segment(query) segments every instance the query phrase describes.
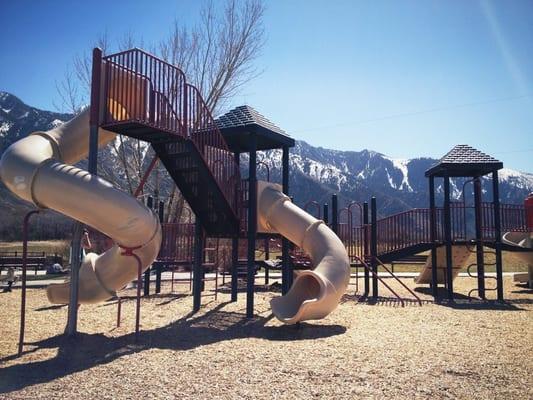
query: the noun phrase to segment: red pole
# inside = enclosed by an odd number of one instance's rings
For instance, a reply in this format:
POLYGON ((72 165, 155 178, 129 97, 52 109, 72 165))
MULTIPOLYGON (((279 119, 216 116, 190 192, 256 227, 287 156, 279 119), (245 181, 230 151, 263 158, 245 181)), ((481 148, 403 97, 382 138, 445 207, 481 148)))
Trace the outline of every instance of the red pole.
POLYGON ((133 195, 133 197, 138 197, 139 195, 143 190, 145 184, 154 167, 155 167, 158 161, 159 160, 157 156, 154 156, 152 160, 144 174, 138 186, 133 195))
POLYGON ((141 296, 142 273, 142 264, 140 259, 137 255, 132 253, 132 256, 136 259, 138 266, 137 284, 136 307, 136 319, 135 332, 136 338, 137 340, 138 336, 140 328, 140 318, 141 296))
POLYGON ((140 258, 137 254, 133 253, 133 251, 140 248, 141 246, 130 248, 120 246, 124 250, 120 255, 128 256, 132 256, 137 262, 137 268, 138 266, 137 275, 137 283, 136 306, 136 323, 135 334, 137 340, 140 328, 140 316, 141 296, 142 274, 142 262, 140 258))
POLYGON ((28 212, 25 216, 23 224, 23 251, 22 258, 23 256, 22 275, 21 305, 20 330, 19 336, 18 351, 18 356, 22 355, 24 341, 25 325, 26 294, 27 263, 27 253, 28 231, 29 220, 32 215, 39 213, 38 209, 28 212))

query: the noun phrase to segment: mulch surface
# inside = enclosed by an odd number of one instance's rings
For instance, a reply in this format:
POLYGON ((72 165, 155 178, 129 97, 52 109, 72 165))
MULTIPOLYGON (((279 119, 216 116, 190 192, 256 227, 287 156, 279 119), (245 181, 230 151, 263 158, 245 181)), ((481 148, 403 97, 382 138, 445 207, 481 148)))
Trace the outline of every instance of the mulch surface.
MULTIPOLYGON (((415 302, 408 302, 404 308, 382 287, 377 303, 359 302, 352 286, 335 312, 323 320, 306 322, 296 326, 284 326, 271 315, 269 301, 279 291, 260 286, 255 298, 256 318, 245 319, 245 293, 239 293, 239 301, 231 304, 227 288, 222 289, 214 301, 212 282, 208 283, 200 312, 191 315, 192 297, 187 293, 188 285, 180 285, 174 294, 166 284, 161 294, 142 299, 142 329, 137 341, 134 334, 135 316, 135 290, 124 290, 121 327, 116 328, 116 301, 79 307, 79 335, 74 339, 63 336, 68 307, 48 305, 44 289, 28 289, 27 330, 23 357, 16 358, 20 290, 0 294, 2 321, 0 328, 0 398, 19 399, 272 399, 313 398, 344 399, 367 398, 386 399, 439 398, 490 399, 533 399, 533 291, 515 285, 510 278, 505 278, 506 303, 470 301, 465 296, 474 284, 472 279, 458 277, 454 285, 461 298, 453 304, 434 304, 426 289, 417 291, 424 301, 422 308, 415 302)), ((403 294, 407 293, 395 283, 393 288, 403 294)), ((412 281, 405 279, 405 283, 414 288, 412 281)))

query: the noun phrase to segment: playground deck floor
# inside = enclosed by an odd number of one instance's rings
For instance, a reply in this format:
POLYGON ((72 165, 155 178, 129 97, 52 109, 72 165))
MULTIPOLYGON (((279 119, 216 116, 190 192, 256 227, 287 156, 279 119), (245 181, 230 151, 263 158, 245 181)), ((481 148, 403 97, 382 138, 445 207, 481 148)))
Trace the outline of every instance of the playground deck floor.
MULTIPOLYGON (((209 281, 201 312, 190 316, 192 299, 187 293, 188 285, 180 285, 172 295, 166 282, 161 293, 142 300, 142 330, 137 343, 134 336, 134 289, 123 292, 122 326, 116 329, 116 302, 80 307, 79 339, 73 340, 62 337, 67 311, 66 307, 49 306, 44 289, 29 289, 26 346, 22 358, 16 358, 20 290, 0 294, 0 304, 3 320, 0 326, 0 398, 15 399, 135 399, 139 398, 222 399, 330 398, 341 399, 368 398, 391 399, 415 398, 522 399, 533 397, 533 291, 515 285, 509 277, 505 277, 505 293, 509 301, 504 304, 460 300, 453 304, 433 304, 425 291, 420 294, 426 301, 422 307, 412 302, 403 308, 382 288, 383 297, 375 304, 358 303, 353 295, 353 285, 336 311, 324 320, 285 327, 271 317, 268 300, 279 293, 260 289, 256 296, 257 318, 245 320, 245 295, 240 294, 238 303, 228 303, 230 293, 223 289, 215 302, 209 281)), ((457 278, 455 288, 461 293, 467 293, 473 284, 470 278, 457 278)), ((404 279, 411 286, 413 279, 404 279)))

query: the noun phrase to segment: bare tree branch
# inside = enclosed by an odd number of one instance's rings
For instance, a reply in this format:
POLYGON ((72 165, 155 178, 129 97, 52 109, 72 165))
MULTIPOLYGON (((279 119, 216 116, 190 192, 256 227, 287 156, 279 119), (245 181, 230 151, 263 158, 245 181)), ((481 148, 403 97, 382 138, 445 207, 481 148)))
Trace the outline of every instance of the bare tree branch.
MULTIPOLYGON (((186 75, 187 80, 198 88, 212 113, 216 114, 249 82, 260 74, 254 64, 264 45, 263 19, 265 8, 263 0, 226 0, 222 7, 211 0, 207 0, 201 9, 199 22, 195 25, 188 25, 176 19, 167 37, 156 43, 149 45, 150 50, 165 60, 179 67, 186 75)), ((103 156, 113 158, 117 163, 112 170, 102 169, 103 176, 132 193, 140 182, 146 154, 137 140, 119 136, 104 152, 103 156)), ((72 112, 78 112, 83 105, 87 103, 90 95, 91 67, 92 61, 90 51, 74 57, 72 71, 66 74, 64 80, 55 85, 61 102, 59 106, 72 112)), ((167 197, 167 221, 178 221, 182 218, 183 198, 167 175, 163 180, 167 183, 165 193, 167 197)), ((142 47, 143 41, 136 38, 132 32, 128 32, 112 47, 108 35, 105 31, 95 43, 107 54, 114 50, 120 51, 135 47, 142 47)), ((154 183, 148 180, 145 193, 159 186, 157 179, 154 183)), ((163 183, 160 194, 163 195, 163 183)))

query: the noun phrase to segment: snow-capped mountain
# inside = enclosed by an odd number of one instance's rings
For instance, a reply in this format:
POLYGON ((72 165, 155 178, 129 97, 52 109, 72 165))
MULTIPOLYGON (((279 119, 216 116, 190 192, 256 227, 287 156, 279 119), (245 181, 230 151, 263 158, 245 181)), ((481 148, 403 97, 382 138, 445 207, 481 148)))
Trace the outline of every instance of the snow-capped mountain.
MULTIPOLYGON (((321 203, 329 202, 331 193, 338 193, 344 202, 368 200, 372 195, 377 198, 381 216, 415 207, 428 207, 428 181, 424 174, 437 160, 429 158, 401 159, 394 159, 374 151, 365 150, 359 151, 340 151, 314 147, 303 141, 297 141, 295 148, 291 149, 291 193, 301 205, 311 198, 321 203)), ((505 168, 499 171, 500 193, 503 202, 521 204, 528 193, 533 192, 533 174, 505 168)), ((281 151, 271 151, 257 158, 271 166, 270 174, 279 179, 281 164, 281 151)), ((453 179, 451 183, 452 197, 456 200, 461 199, 464 179, 453 179)), ((483 191, 488 202, 491 198, 491 178, 483 178, 483 191)), ((437 200, 443 193, 442 182, 436 179, 437 200)), ((265 177, 265 168, 261 164, 259 172, 260 177, 265 177)), ((470 184, 466 190, 469 197, 472 189, 470 184)))
POLYGON ((40 110, 29 106, 25 104, 18 98, 6 92, 0 92, 0 150, 4 149, 8 145, 31 132, 38 130, 46 130, 58 125, 71 118, 71 115, 40 110))
MULTIPOLYGON (((428 207, 428 183, 423 173, 438 160, 428 158, 394 159, 375 151, 366 150, 356 151, 341 151, 315 147, 303 141, 297 141, 295 147, 291 149, 290 164, 291 168, 290 183, 290 193, 298 204, 304 205, 312 199, 320 203, 330 202, 331 194, 338 193, 341 207, 351 201, 367 201, 372 196, 376 196, 380 215, 386 215, 415 207, 428 207)), ((34 131, 48 129, 70 118, 70 114, 62 114, 36 109, 25 104, 15 96, 0 91, 0 154, 8 145, 34 131)), ((533 192, 533 174, 504 168, 499 174, 501 200, 507 203, 521 204, 528 193, 533 192)), ((110 178, 123 187, 127 187, 126 177, 116 168, 118 156, 117 148, 111 145, 101 153, 101 168, 106 172, 105 176, 110 178)), ((12 219, 16 213, 18 219, 24 208, 23 202, 13 197, 4 186, 0 184, 0 220, 12 219)), ((281 150, 275 150, 258 154, 258 159, 269 166, 272 181, 281 181, 281 150)), ((464 180, 452 180, 452 195, 456 200, 461 197, 464 180)), ((490 181, 487 177, 482 184, 487 201, 491 199, 490 181)), ((244 154, 241 162, 243 178, 247 176, 247 158, 244 154)), ((161 188, 163 197, 171 183, 167 176, 161 188)), ((259 178, 266 179, 266 169, 262 163, 258 171, 259 178)), ((152 158, 147 146, 143 146, 140 157, 152 158)), ((6 236, 6 222, 0 229, 0 240, 6 236)), ((442 193, 442 187, 437 179, 437 194, 442 193)))

